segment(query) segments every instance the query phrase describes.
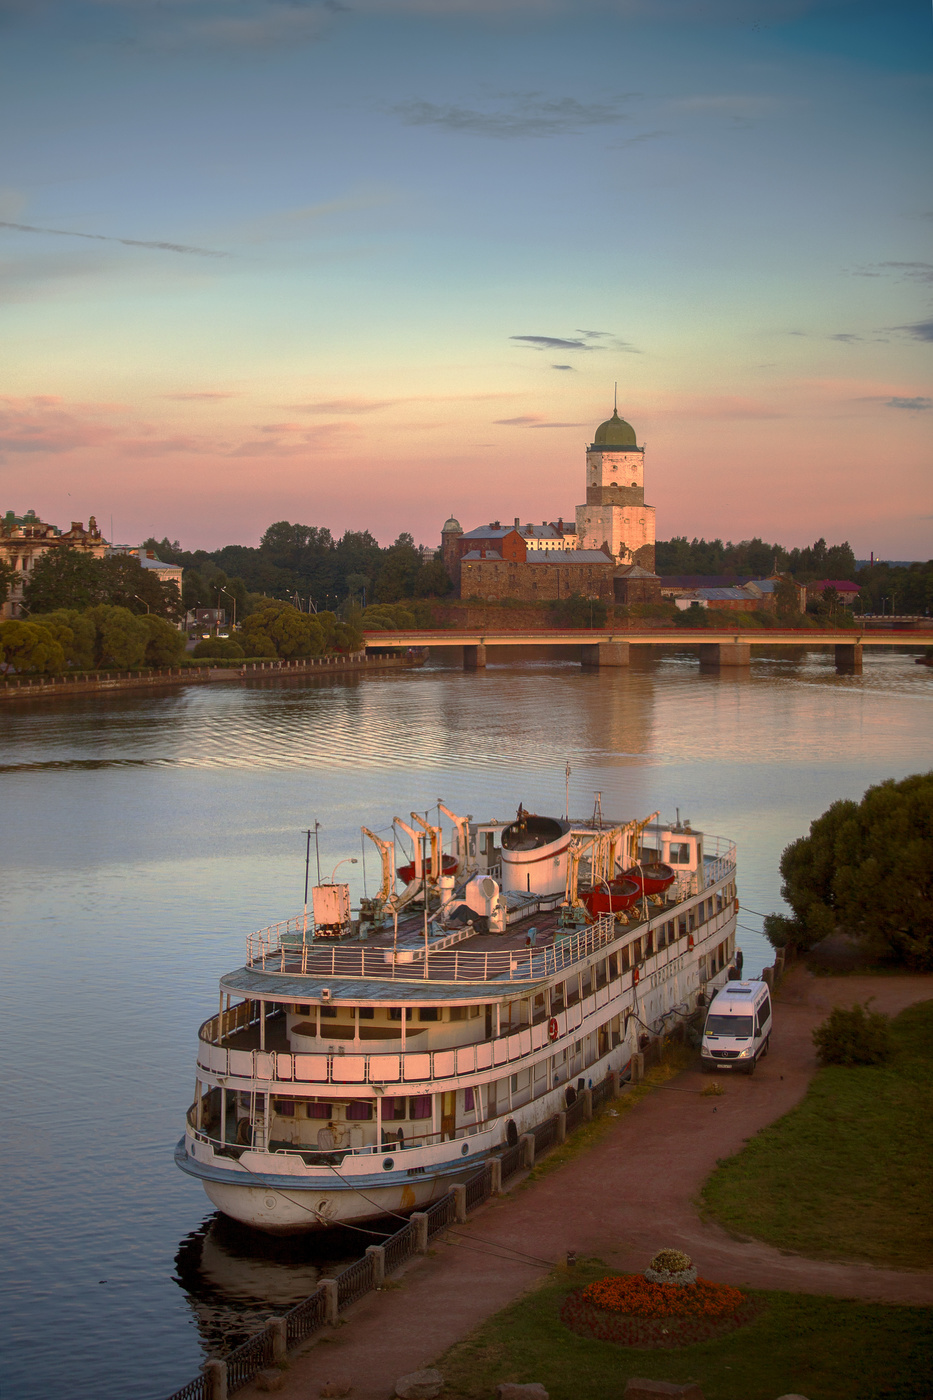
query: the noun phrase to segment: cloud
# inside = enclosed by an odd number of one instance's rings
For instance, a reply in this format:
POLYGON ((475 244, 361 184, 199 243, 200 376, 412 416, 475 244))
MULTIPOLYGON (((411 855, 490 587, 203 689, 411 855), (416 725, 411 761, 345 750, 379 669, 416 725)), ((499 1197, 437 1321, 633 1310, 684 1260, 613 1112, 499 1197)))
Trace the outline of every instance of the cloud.
POLYGON ((412 402, 415 400, 402 398, 382 399, 343 398, 339 399, 321 401, 295 406, 300 411, 315 414, 357 415, 380 411, 404 403, 412 402))
POLYGON ((564 428, 575 427, 584 427, 589 425, 582 422, 541 422, 528 425, 536 429, 564 428))
POLYGON ((924 322, 916 323, 894 327, 893 329, 904 331, 916 339, 925 342, 929 342, 933 341, 933 320, 924 322))
POLYGON ((843 343, 850 344, 862 340, 862 337, 853 333, 837 333, 830 336, 829 339, 843 343))
POLYGON ((564 371, 574 371, 574 366, 567 364, 552 364, 551 368, 555 370, 564 371))
POLYGON ((661 130, 646 131, 625 139, 619 142, 613 143, 614 149, 622 149, 646 142, 673 135, 672 131, 668 129, 659 129, 661 130))
POLYGON ((617 124, 633 119, 622 104, 635 98, 639 94, 625 94, 611 102, 581 102, 572 97, 548 98, 538 93, 516 94, 511 102, 495 110, 483 111, 475 108, 458 106, 440 106, 426 101, 414 101, 397 105, 390 110, 409 126, 436 126, 453 132, 480 135, 497 139, 538 138, 578 134, 589 128, 617 124))
POLYGON ((117 437, 118 428, 111 423, 97 421, 101 413, 113 412, 105 406, 83 406, 77 411, 62 406, 62 401, 56 396, 41 395, 24 398, 6 397, 0 400, 0 451, 17 454, 48 453, 57 455, 99 445, 117 437))
POLYGON ((523 426, 536 425, 540 424, 542 420, 540 415, 524 415, 511 418, 507 418, 498 420, 493 420, 497 425, 514 426, 523 426))
POLYGON ((100 234, 40 227, 0 220, 0 227, 22 232, 65 237, 70 237, 103 242, 111 242, 129 246, 207 257, 215 257, 222 258, 231 256, 227 252, 163 241, 140 240, 100 234))
POLYGON ((509 339, 539 350, 603 351, 612 350, 638 354, 642 352, 628 342, 621 340, 607 332, 581 331, 582 340, 540 335, 512 335, 509 339), (606 338, 607 344, 593 344, 588 342, 598 338, 606 338))
POLYGON ((886 401, 886 407, 916 411, 924 411, 933 408, 933 398, 921 396, 911 397, 901 397, 895 396, 886 401))
POLYGON ((750 127, 758 120, 775 112, 785 104, 782 99, 763 94, 711 94, 683 98, 673 101, 672 107, 690 115, 707 114, 729 118, 731 126, 750 127))
POLYGON ((216 401, 229 399, 242 396, 240 392, 202 391, 204 392, 184 392, 164 394, 162 398, 175 401, 216 401))
POLYGON ((918 261, 886 261, 878 263, 863 265, 852 270, 852 275, 867 277, 880 277, 890 273, 899 274, 904 280, 913 280, 928 283, 933 282, 933 263, 918 261))

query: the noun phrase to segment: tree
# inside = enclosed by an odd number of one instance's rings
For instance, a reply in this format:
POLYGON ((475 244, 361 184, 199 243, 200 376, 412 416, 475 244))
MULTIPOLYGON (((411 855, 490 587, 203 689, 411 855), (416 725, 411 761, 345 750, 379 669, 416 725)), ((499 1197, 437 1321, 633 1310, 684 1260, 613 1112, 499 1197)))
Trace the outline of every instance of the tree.
POLYGON ((146 652, 150 637, 145 618, 136 616, 126 608, 105 604, 101 604, 89 610, 88 615, 96 628, 95 651, 96 666, 113 667, 124 670, 141 668, 145 664, 146 652))
POLYGON ((787 846, 781 858, 782 894, 793 911, 792 916, 770 915, 765 919, 765 933, 775 947, 792 942, 801 950, 809 949, 839 926, 862 940, 868 953, 891 958, 919 970, 933 970, 933 776, 933 771, 869 788, 860 804, 839 800, 810 826, 810 834, 787 846))
POLYGON ((32 621, 10 620, 0 623, 0 663, 5 671, 28 672, 43 674, 59 674, 64 666, 65 657, 63 649, 50 630, 32 621))
POLYGON ((61 609, 47 614, 33 614, 30 620, 45 627, 62 646, 66 666, 78 670, 91 670, 95 665, 96 628, 94 623, 87 614, 71 609, 61 609))
POLYGON ((174 585, 162 583, 154 571, 145 569, 136 555, 115 555, 99 559, 75 548, 58 548, 48 551, 37 561, 24 591, 24 601, 30 612, 45 614, 62 609, 82 610, 101 604, 123 607, 133 613, 149 613, 174 619, 181 614, 181 600, 174 585))
POLYGON ((321 619, 327 617, 336 622, 332 614, 311 615, 303 613, 286 603, 270 603, 247 618, 241 630, 241 642, 247 656, 263 656, 271 654, 286 659, 319 655, 325 650, 325 625, 321 619))
POLYGON ((0 606, 5 603, 16 579, 16 572, 13 566, 4 559, 0 557, 0 606))
POLYGON ((148 634, 145 652, 145 660, 147 665, 159 668, 177 666, 187 646, 185 635, 163 618, 150 615, 140 619, 148 634))
POLYGON ((585 598, 576 592, 569 598, 556 601, 551 604, 550 611, 555 624, 559 626, 584 628, 601 627, 605 622, 607 614, 606 604, 602 600, 585 598))
POLYGON ((785 575, 781 579, 775 590, 775 599, 777 612, 784 619, 791 619, 800 616, 800 593, 797 585, 790 577, 785 575))

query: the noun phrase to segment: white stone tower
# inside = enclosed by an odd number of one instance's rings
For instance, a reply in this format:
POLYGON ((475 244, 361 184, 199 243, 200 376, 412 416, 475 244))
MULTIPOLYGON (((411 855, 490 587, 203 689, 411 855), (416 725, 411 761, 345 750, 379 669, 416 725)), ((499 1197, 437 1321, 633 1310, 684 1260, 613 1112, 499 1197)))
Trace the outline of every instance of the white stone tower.
POLYGON ((582 549, 601 549, 605 544, 619 564, 637 564, 653 573, 655 565, 655 508, 644 504, 644 447, 638 447, 634 429, 614 410, 612 417, 600 425, 586 455, 586 503, 576 507, 578 547, 582 549))

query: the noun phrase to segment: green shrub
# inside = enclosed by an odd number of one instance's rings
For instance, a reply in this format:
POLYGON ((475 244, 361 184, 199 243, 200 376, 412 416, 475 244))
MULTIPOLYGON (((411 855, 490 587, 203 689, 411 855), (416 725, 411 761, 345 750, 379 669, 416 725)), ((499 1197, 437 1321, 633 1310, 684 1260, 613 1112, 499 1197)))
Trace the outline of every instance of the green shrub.
POLYGON ((245 656, 244 648, 233 638, 212 637, 199 641, 190 654, 195 658, 241 659, 245 656))
POLYGON ((821 1064, 851 1066, 887 1063, 893 1052, 889 1019, 885 1014, 868 1011, 867 1004, 847 1008, 835 1007, 828 1019, 813 1031, 812 1036, 821 1064))

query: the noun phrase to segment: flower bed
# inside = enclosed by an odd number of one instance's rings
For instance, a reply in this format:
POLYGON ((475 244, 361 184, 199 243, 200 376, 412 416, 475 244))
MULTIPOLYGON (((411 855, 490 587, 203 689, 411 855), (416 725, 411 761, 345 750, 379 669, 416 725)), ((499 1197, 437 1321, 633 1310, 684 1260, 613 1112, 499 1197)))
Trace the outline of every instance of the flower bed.
POLYGON ((758 1310, 758 1304, 734 1288, 701 1279, 692 1287, 651 1282, 640 1274, 607 1276, 569 1294, 561 1309, 561 1322, 577 1334, 630 1347, 655 1348, 678 1347, 719 1337, 750 1321, 758 1310))

